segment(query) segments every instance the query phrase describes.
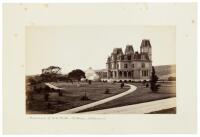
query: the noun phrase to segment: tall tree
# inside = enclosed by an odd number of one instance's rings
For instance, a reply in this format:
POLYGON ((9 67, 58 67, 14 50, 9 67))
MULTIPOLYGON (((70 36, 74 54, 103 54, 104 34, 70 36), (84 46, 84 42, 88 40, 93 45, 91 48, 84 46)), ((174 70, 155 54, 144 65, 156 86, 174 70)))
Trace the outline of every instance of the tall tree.
POLYGON ((43 81, 54 81, 58 80, 58 76, 60 75, 61 69, 60 67, 56 66, 50 66, 47 68, 42 69, 42 74, 40 76, 42 77, 43 81))
POLYGON ((159 87, 159 85, 157 85, 158 78, 156 74, 155 75, 155 70, 153 66, 152 67, 151 80, 150 79, 151 86, 150 87, 152 91, 153 92, 157 92, 159 87))

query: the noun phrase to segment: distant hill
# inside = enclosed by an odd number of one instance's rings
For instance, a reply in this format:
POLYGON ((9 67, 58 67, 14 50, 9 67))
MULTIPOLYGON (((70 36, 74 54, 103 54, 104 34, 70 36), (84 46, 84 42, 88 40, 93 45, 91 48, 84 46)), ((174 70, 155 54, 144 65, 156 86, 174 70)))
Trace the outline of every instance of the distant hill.
POLYGON ((156 73, 157 76, 158 74, 158 77, 166 78, 170 76, 176 77, 176 65, 162 65, 158 66, 154 66, 156 73))

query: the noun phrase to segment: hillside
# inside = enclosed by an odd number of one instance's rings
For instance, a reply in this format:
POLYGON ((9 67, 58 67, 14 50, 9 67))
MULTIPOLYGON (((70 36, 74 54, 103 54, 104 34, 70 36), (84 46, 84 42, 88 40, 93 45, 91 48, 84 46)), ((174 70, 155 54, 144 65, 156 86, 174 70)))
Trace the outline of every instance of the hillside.
POLYGON ((160 66, 154 66, 156 73, 160 79, 161 78, 164 79, 169 77, 172 76, 172 77, 176 77, 176 65, 162 65, 160 66))

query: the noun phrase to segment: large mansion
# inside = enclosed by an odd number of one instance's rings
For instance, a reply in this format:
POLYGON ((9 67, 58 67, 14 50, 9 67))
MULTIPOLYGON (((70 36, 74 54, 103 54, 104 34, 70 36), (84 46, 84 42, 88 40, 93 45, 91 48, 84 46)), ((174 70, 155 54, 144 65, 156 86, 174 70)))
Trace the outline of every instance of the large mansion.
POLYGON ((149 40, 143 39, 145 40, 142 40, 140 48, 140 52, 134 50, 132 45, 127 45, 124 52, 123 52, 122 48, 114 48, 112 53, 111 54, 107 59, 106 65, 106 69, 100 70, 102 71, 97 71, 101 78, 101 80, 109 80, 121 81, 119 80, 126 81, 147 80, 151 79, 150 78, 151 71, 152 65, 152 52, 151 45, 149 40))

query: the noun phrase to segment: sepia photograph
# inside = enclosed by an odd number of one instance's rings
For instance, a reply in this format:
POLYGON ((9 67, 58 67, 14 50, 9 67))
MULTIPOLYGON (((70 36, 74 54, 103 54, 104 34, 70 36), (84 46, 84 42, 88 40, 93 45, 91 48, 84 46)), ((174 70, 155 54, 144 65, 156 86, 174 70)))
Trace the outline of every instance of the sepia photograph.
POLYGON ((53 3, 47 1, 46 3, 42 2, 34 3, 5 3, 2 5, 3 17, 3 53, 3 96, 3 130, 4 134, 114 134, 176 134, 195 133, 197 129, 197 58, 197 3, 176 3, 172 2, 160 3, 156 2, 110 3, 60 3, 56 1, 53 3))
POLYGON ((41 26, 31 27, 26 27, 26 114, 68 114, 72 113, 89 114, 176 114, 176 65, 175 52, 176 47, 175 42, 175 27, 171 26, 64 26, 58 27, 41 26))

